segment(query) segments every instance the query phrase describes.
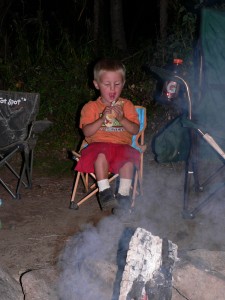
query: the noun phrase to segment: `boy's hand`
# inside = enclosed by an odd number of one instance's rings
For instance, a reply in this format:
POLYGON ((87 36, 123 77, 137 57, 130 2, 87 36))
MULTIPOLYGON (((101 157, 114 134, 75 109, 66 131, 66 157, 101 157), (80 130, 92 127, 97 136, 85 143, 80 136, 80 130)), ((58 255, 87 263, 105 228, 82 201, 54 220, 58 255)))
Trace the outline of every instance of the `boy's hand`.
POLYGON ((103 112, 102 119, 103 119, 106 126, 109 127, 113 126, 113 123, 116 118, 119 122, 124 118, 123 107, 120 105, 115 105, 113 106, 107 106, 103 112))
POLYGON ((112 110, 115 115, 115 118, 119 121, 121 121, 124 117, 123 107, 120 105, 116 105, 110 108, 112 109, 112 110))
POLYGON ((103 116, 102 116, 105 120, 107 116, 108 115, 112 115, 112 116, 114 119, 116 115, 114 111, 113 111, 111 106, 107 106, 103 112, 103 116))

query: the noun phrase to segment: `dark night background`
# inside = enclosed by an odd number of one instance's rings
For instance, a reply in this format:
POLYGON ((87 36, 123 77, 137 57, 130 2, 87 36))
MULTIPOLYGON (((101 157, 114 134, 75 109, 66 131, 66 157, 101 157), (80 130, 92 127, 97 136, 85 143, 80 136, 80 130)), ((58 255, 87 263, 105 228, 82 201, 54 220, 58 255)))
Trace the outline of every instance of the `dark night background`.
MULTIPOLYGON (((33 1, 25 0, 23 1, 13 1, 10 9, 11 13, 9 15, 11 19, 17 16, 22 19, 22 18, 29 19, 37 17, 37 11, 41 10, 43 14, 43 19, 45 23, 45 26, 49 26, 50 31, 53 36, 57 37, 57 32, 60 26, 65 29, 76 38, 84 34, 84 28, 86 28, 88 22, 93 23, 93 0, 83 1, 71 1, 73 0, 61 1, 57 0, 53 1, 33 1)), ((134 41, 141 38, 150 39, 154 37, 158 34, 159 12, 158 1, 156 0, 135 1, 123 0, 123 6, 124 24, 127 40, 131 44, 136 42, 134 41)), ((105 1, 106 6, 105 21, 106 25, 110 18, 109 13, 109 1, 105 1)), ((7 20, 10 24, 10 19, 7 20)))
MULTIPOLYGON (((80 37, 92 30, 93 24, 93 14, 94 0, 78 1, 80 0, 69 0, 65 1, 53 0, 44 1, 38 0, 16 0, 12 0, 7 13, 4 17, 4 27, 11 27, 14 19, 27 21, 33 32, 33 25, 40 16, 43 22, 42 26, 48 27, 49 31, 49 37, 52 42, 59 37, 59 32, 62 28, 70 34, 74 40, 78 41, 80 37)), ((140 41, 147 40, 154 40, 159 39, 160 1, 154 0, 131 1, 127 0, 122 0, 123 6, 124 26, 126 35, 126 39, 129 46, 137 45, 140 41)), ((168 0, 168 30, 170 30, 178 19, 181 9, 185 8, 187 13, 192 13, 197 14, 200 7, 205 6, 222 5, 223 0, 207 0, 203 1, 193 0, 176 0, 174 1, 168 0)), ((104 1, 105 10, 104 17, 104 29, 110 36, 110 1, 104 1)))
POLYGON ((74 119, 79 119, 79 109, 87 101, 96 95, 90 87, 89 72, 89 66, 100 56, 110 56, 120 58, 125 62, 127 69, 127 80, 124 92, 136 105, 145 105, 150 116, 159 108, 154 105, 153 97, 155 85, 155 79, 144 73, 142 66, 145 64, 163 66, 177 56, 181 57, 184 61, 184 68, 189 69, 192 64, 192 53, 198 27, 198 20, 201 8, 211 6, 222 6, 225 2, 221 0, 160 0, 144 0, 138 1, 122 0, 123 8, 123 19, 127 48, 122 50, 113 43, 112 33, 113 29, 110 22, 110 1, 98 0, 101 5, 101 22, 99 39, 94 38, 94 0, 70 0, 64 1, 54 0, 0 0, 0 40, 0 72, 3 89, 40 93, 41 100, 39 118, 47 118, 53 121, 54 125, 48 134, 53 135, 47 138, 55 143, 55 136, 59 137, 56 146, 74 144, 74 119), (166 11, 167 19, 165 36, 161 37, 160 24, 160 5, 163 1, 167 1, 169 7, 166 11))

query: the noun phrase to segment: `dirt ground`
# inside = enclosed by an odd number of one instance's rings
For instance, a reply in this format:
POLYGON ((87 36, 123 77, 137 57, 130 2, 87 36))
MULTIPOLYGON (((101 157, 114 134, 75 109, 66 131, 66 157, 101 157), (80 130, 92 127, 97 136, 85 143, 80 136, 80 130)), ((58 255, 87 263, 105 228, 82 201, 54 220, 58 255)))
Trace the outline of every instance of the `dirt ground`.
MULTIPOLYGON (((102 220, 108 217, 110 213, 101 211, 95 197, 81 206, 78 210, 69 210, 69 204, 74 177, 74 173, 63 177, 48 177, 40 176, 34 169, 33 178, 33 189, 21 188, 21 200, 13 200, 0 184, 0 195, 3 200, 3 204, 0 208, 1 229, 0 234, 0 264, 8 269, 11 274, 17 279, 21 273, 30 269, 46 268, 57 263, 59 255, 63 250, 68 240, 88 224, 95 226, 102 220)), ((183 163, 158 165, 154 160, 150 150, 145 156, 144 197, 136 201, 136 212, 129 219, 127 226, 144 227, 160 237, 166 237, 178 245, 178 250, 202 249, 224 251, 225 247, 224 233, 225 227, 225 204, 223 195, 215 200, 193 219, 184 219, 181 214, 183 197, 184 167, 183 163)), ((0 170, 0 177, 6 176, 9 184, 13 186, 14 182, 9 175, 0 170)))

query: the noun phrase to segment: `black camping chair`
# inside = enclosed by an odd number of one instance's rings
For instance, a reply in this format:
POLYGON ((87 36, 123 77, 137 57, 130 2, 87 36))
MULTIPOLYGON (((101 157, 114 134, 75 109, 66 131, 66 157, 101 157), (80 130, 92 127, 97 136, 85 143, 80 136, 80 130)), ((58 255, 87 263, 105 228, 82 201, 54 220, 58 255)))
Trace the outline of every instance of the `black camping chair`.
MULTIPOLYGON (((190 132, 191 146, 190 154, 186 160, 184 190, 183 209, 182 213, 184 218, 193 218, 211 201, 222 196, 218 193, 225 187, 223 174, 225 163, 225 88, 225 38, 225 11, 207 8, 201 11, 201 21, 200 36, 195 59, 196 69, 192 77, 192 84, 186 78, 179 76, 161 68, 151 67, 151 71, 164 80, 173 80, 180 84, 185 90, 186 97, 185 99, 188 110, 187 118, 182 118, 183 126, 189 128, 190 132), (198 196, 198 201, 193 204, 192 193, 193 186, 198 196)), ((188 77, 191 78, 191 73, 188 77)))
POLYGON ((11 91, 0 91, 0 167, 4 166, 16 177, 16 187, 13 188, 2 179, 4 178, 0 178, 0 183, 14 199, 20 198, 20 189, 22 184, 27 188, 31 188, 32 186, 33 153, 37 140, 39 132, 40 133, 47 129, 51 123, 47 120, 40 121, 36 121, 36 117, 38 113, 39 107, 40 97, 38 93, 15 92, 11 91), (16 158, 17 153, 21 153, 21 158, 18 167, 18 161, 16 158))

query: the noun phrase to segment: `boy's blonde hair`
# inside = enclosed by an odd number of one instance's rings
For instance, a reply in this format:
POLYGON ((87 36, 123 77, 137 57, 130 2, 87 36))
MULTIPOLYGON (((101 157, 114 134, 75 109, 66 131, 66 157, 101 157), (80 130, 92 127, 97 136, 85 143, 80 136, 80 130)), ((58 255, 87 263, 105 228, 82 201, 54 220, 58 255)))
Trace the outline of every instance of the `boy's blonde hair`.
POLYGON ((124 83, 125 81, 126 73, 126 69, 124 65, 121 61, 114 59, 105 58, 100 60, 95 64, 94 69, 94 80, 99 81, 100 73, 106 71, 120 71, 123 78, 124 83))

